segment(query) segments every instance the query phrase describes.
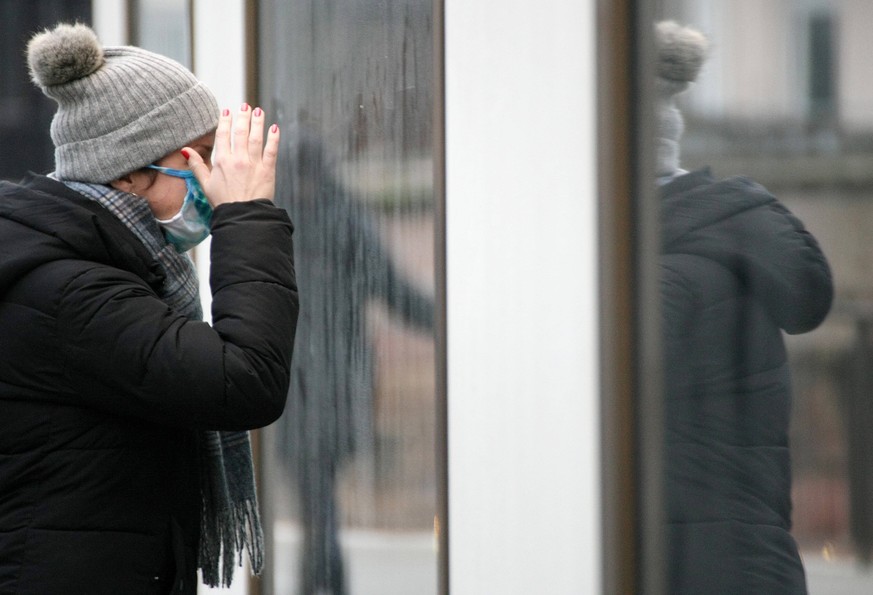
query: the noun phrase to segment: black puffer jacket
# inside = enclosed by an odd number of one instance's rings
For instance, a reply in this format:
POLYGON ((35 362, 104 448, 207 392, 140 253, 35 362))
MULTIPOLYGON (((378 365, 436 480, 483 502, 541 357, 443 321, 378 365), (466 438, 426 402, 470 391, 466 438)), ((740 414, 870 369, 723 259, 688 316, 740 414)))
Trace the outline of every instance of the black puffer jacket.
POLYGON ((662 188, 663 257, 662 278, 665 348, 666 442, 666 482, 669 529, 668 562, 671 594, 798 594, 806 592, 804 573, 795 543, 791 535, 791 482, 788 437, 791 391, 782 331, 795 334, 810 331, 824 320, 834 295, 829 267, 818 245, 797 219, 761 186, 740 177, 716 182, 706 170, 681 176, 662 188))
POLYGON ((214 212, 212 254, 213 325, 189 321, 163 304, 156 295, 162 279, 139 240, 108 211, 49 178, 33 177, 20 184, 0 183, 0 527, 0 593, 21 595, 194 593, 199 514, 196 431, 204 429, 249 429, 269 424, 281 414, 285 403, 297 310, 297 295, 291 244, 292 226, 285 212, 267 201, 221 205, 214 212))

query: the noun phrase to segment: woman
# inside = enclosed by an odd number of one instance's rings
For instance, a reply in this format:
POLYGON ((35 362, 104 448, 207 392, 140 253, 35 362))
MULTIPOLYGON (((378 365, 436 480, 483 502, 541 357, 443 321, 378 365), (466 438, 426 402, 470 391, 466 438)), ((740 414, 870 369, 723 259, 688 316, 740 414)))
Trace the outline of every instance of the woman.
POLYGON ((62 25, 33 37, 27 49, 32 80, 59 104, 52 125, 56 170, 48 176, 32 175, 18 184, 0 183, 0 488, 0 593, 31 594, 195 593, 198 566, 208 584, 229 584, 234 563, 245 544, 256 573, 263 565, 247 429, 268 425, 281 415, 285 403, 297 312, 297 295, 291 244, 292 226, 285 212, 272 204, 279 131, 272 125, 264 140, 264 113, 244 104, 235 115, 219 111, 213 94, 179 63, 134 47, 101 47, 93 32, 83 25, 62 25), (213 326, 202 322, 195 271, 185 251, 212 232, 213 326))
POLYGON ((698 32, 666 21, 655 28, 658 45, 659 134, 658 173, 661 189, 661 305, 663 317, 665 403, 665 487, 667 503, 667 592, 678 595, 764 593, 771 595, 804 595, 807 591, 803 565, 791 529, 791 468, 788 435, 792 397, 789 366, 783 335, 809 332, 824 321, 833 300, 833 286, 829 264, 817 241, 794 215, 762 186, 744 177, 715 178, 708 168, 688 173, 679 168, 679 141, 684 123, 673 98, 694 81, 705 57, 707 42, 698 32))

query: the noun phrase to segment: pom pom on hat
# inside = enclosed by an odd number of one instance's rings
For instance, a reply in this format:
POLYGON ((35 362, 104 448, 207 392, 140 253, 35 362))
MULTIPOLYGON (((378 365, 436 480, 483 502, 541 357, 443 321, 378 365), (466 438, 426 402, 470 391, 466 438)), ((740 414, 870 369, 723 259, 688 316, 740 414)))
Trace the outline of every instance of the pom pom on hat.
POLYGON ((656 90, 657 128, 657 155, 656 159, 657 175, 663 177, 674 176, 682 172, 679 166, 679 141, 684 131, 684 122, 681 114, 676 105, 675 96, 684 91, 697 77, 706 59, 709 46, 707 38, 700 32, 692 28, 682 26, 672 21, 663 21, 655 24, 655 44, 657 53, 656 90))
POLYGON ((656 24, 656 35, 658 76, 671 81, 680 82, 691 82, 696 79, 705 60, 708 49, 708 41, 700 32, 689 27, 683 27, 672 21, 664 21, 656 24))
POLYGON ((94 32, 86 26, 81 24, 68 25, 63 23, 53 30, 47 30, 34 36, 28 44, 28 64, 32 80, 41 87, 45 87, 63 84, 89 76, 104 64, 103 50, 94 32))

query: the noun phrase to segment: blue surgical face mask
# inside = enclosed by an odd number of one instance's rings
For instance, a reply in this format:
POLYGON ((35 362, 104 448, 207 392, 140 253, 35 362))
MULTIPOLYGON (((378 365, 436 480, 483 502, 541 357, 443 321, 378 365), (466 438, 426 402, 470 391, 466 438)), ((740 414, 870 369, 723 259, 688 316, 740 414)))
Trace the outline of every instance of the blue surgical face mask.
POLYGON ((187 192, 179 212, 171 218, 166 220, 156 219, 162 229, 167 240, 181 253, 186 252, 201 242, 209 235, 213 210, 192 171, 175 169, 149 165, 148 167, 168 175, 184 179, 187 187, 187 192))

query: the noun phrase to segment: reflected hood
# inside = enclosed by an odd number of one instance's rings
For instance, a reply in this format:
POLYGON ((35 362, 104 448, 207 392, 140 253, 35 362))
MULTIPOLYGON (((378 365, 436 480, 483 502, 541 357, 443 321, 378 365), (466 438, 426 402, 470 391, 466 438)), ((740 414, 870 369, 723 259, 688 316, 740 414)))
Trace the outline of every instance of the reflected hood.
POLYGON ((734 177, 716 181, 707 168, 677 178, 661 188, 662 251, 667 254, 692 254, 710 259, 731 271, 754 298, 762 304, 776 323, 789 334, 807 332, 820 324, 828 313, 833 299, 833 289, 830 268, 817 242, 798 219, 762 186, 747 178, 734 177))

